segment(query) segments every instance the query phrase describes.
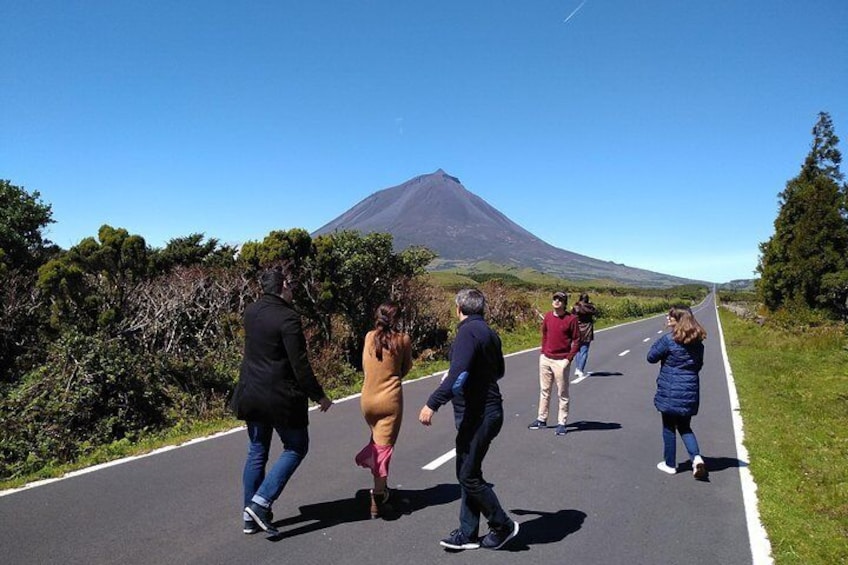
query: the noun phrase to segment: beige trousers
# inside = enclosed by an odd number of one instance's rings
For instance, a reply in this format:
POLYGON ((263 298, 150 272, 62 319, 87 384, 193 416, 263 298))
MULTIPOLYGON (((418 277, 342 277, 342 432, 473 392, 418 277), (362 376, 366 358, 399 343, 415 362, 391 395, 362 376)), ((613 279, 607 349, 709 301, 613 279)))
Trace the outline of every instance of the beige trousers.
POLYGON ((570 363, 568 359, 557 360, 549 358, 540 354, 539 369, 540 395, 539 400, 538 419, 547 423, 552 385, 556 384, 558 401, 558 417, 557 424, 565 425, 567 421, 569 405, 569 391, 568 368, 570 363))

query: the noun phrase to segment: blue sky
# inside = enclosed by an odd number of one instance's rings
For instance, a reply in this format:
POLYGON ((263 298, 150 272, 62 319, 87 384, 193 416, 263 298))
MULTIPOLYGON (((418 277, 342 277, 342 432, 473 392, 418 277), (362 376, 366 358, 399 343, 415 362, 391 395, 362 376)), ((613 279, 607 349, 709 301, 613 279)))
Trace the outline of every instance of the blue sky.
POLYGON ((376 191, 442 168, 521 226, 556 246, 597 258, 675 275, 721 282, 754 276, 759 244, 770 237, 778 207, 777 195, 798 171, 812 139, 810 132, 820 110, 831 113, 837 135, 848 141, 848 3, 843 0, 686 2, 666 0, 399 1, 377 0, 323 2, 261 1, 0 1, 0 70, 0 177, 40 194, 54 209, 48 237, 66 249, 107 223, 143 236, 154 247, 196 231, 232 244, 263 238, 270 230, 300 227, 313 231, 376 191))

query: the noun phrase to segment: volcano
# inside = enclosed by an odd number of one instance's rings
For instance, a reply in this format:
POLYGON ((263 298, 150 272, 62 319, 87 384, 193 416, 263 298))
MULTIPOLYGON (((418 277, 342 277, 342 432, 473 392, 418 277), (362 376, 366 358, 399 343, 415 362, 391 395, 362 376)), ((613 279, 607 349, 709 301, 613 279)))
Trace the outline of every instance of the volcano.
POLYGON ((480 197, 466 189, 458 178, 440 169, 433 173, 421 175, 396 186, 377 191, 314 232, 314 236, 345 230, 354 230, 363 233, 379 232, 391 233, 396 251, 414 245, 427 247, 439 255, 430 266, 430 270, 471 269, 476 263, 487 262, 518 269, 533 269, 543 273, 575 281, 604 279, 623 284, 648 287, 665 287, 691 283, 695 281, 593 258, 552 246, 511 220, 480 197))

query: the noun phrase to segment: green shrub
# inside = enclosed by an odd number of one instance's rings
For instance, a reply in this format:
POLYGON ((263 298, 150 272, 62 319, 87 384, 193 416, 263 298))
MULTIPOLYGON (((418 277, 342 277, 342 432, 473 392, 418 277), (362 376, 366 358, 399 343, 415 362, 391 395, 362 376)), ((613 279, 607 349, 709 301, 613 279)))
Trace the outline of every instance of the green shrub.
POLYGON ((124 438, 134 439, 141 432, 167 425, 166 411, 170 403, 161 376, 161 364, 148 356, 131 352, 120 339, 109 339, 99 334, 88 336, 69 330, 50 346, 45 364, 30 373, 3 399, 0 411, 4 425, 1 433, 0 477, 9 478, 23 472, 30 472, 42 466, 67 462, 83 454, 93 446, 124 438))

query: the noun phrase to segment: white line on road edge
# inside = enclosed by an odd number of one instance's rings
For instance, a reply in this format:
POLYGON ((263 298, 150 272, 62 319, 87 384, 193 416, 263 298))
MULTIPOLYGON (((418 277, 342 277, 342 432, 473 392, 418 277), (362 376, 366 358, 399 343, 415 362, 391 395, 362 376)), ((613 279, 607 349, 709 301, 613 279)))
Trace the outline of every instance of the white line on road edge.
POLYGON ((576 384, 585 380, 589 375, 585 373, 583 375, 575 379, 570 381, 571 384, 576 384))
POLYGON ((166 446, 141 455, 127 457, 111 461, 85 468, 69 472, 60 477, 50 478, 29 483, 21 487, 13 488, 0 491, 0 497, 6 496, 15 493, 77 476, 86 474, 110 467, 119 465, 127 462, 145 458, 172 450, 219 437, 243 430, 244 426, 216 433, 212 435, 193 439, 177 445, 166 446))
POLYGON ((622 357, 626 355, 630 352, 629 348, 628 350, 625 350, 617 355, 620 357, 622 357))
POLYGON ((456 452, 455 448, 448 452, 433 461, 422 467, 423 470, 431 471, 436 469, 448 461, 452 459, 456 456, 456 452))
POLYGON ((760 519, 756 494, 757 486, 748 466, 749 456, 743 443, 744 439, 743 424, 738 397, 725 345, 722 327, 718 314, 718 305, 716 300, 715 307, 715 314, 717 322, 719 337, 727 380, 736 448, 740 463, 739 470, 748 530, 753 565, 773 565, 770 542, 760 519))
POLYGON ((643 338, 643 343, 646 342, 650 341, 651 338, 645 338, 644 340, 643 338))

